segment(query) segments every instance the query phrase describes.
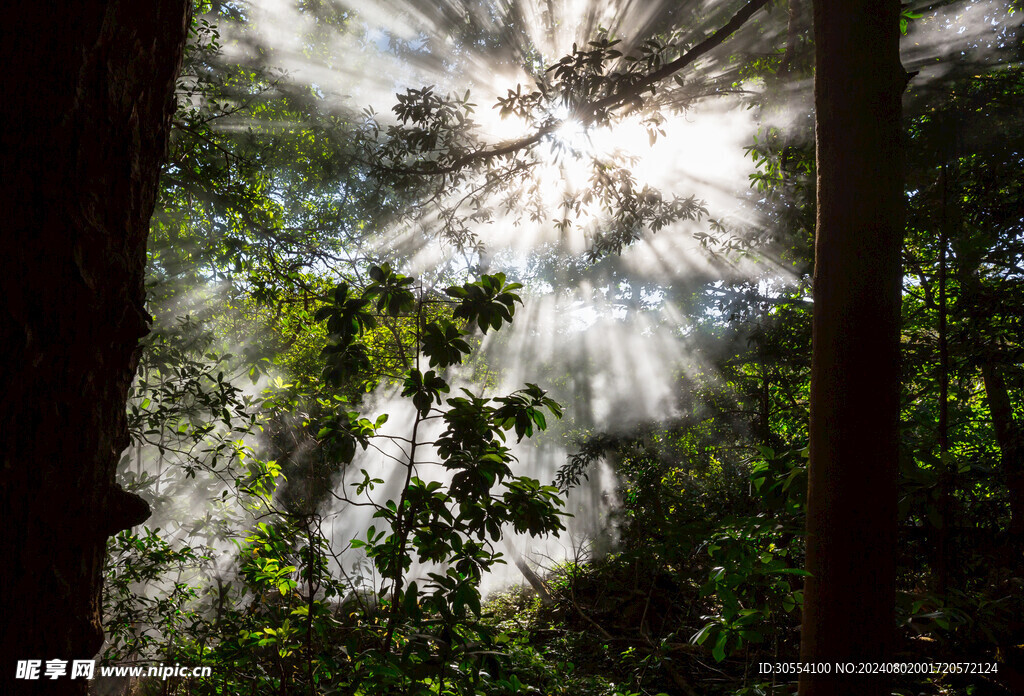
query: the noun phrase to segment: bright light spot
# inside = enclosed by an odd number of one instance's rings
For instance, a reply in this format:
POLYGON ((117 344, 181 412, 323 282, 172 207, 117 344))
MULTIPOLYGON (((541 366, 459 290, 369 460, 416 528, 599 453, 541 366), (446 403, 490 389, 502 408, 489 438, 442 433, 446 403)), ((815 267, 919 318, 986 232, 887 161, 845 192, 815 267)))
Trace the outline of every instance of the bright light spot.
POLYGON ((565 106, 558 106, 550 115, 560 123, 552 135, 556 145, 560 147, 568 148, 577 153, 586 153, 592 146, 588 130, 584 123, 574 117, 565 106))

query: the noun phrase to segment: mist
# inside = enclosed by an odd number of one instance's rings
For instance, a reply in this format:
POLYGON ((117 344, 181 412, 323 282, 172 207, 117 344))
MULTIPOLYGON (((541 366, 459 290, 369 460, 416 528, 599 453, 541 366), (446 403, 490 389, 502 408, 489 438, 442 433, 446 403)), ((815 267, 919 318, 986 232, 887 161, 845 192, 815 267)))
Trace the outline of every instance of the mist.
MULTIPOLYGON (((508 188, 486 191, 461 208, 475 181, 421 202, 414 210, 374 220, 375 230, 351 242, 347 260, 298 258, 297 271, 340 275, 373 260, 390 260, 405 273, 433 280, 501 272, 526 286, 513 326, 481 337, 479 364, 460 373, 454 385, 495 397, 535 381, 566 408, 565 418, 548 432, 514 447, 518 472, 549 484, 583 437, 598 433, 627 434, 649 424, 692 416, 695 408, 685 386, 714 373, 716 360, 735 343, 717 343, 701 326, 710 316, 716 283, 745 283, 766 293, 807 280, 776 246, 753 244, 767 213, 762 196, 750 187, 756 164, 745 149, 756 135, 774 127, 794 143, 810 142, 810 81, 796 84, 770 108, 755 106, 767 86, 734 73, 721 50, 700 61, 682 80, 709 84, 707 95, 664 105, 654 137, 641 115, 625 116, 613 124, 551 137, 537 147, 529 178, 508 188), (598 205, 577 204, 587 192, 594 165, 629 167, 636 188, 647 187, 665 198, 695 196, 709 211, 700 220, 674 220, 616 253, 592 260, 587 253, 609 221, 598 205), (467 213, 472 245, 453 244, 444 230, 450 215, 467 213), (712 235, 709 218, 721 224, 726 233, 712 235)), ((721 4, 660 2, 457 3, 385 2, 324 3, 318 11, 300 10, 296 2, 261 0, 242 6, 245 23, 220 20, 226 63, 259 64, 279 77, 274 89, 287 93, 304 92, 324 114, 394 126, 395 94, 432 85, 437 94, 470 92, 481 142, 491 146, 528 131, 529 124, 499 117, 494 102, 520 84, 529 87, 549 65, 604 31, 623 40, 623 53, 635 48, 643 37, 682 25, 684 37, 699 37, 717 27, 721 4), (369 107, 374 116, 356 116, 369 107)), ((213 560, 201 571, 211 578, 229 578, 236 570, 238 546, 209 531, 217 519, 249 527, 275 506, 275 499, 237 497, 216 466, 184 478, 166 473, 169 459, 188 460, 162 443, 137 444, 122 472, 129 485, 163 478, 150 527, 162 529, 170 544, 203 538, 213 560)), ((408 454, 388 436, 408 434, 414 410, 387 382, 358 405, 365 417, 390 416, 378 440, 331 480, 332 495, 317 503, 339 570, 353 577, 368 565, 347 543, 365 534, 373 508, 354 505, 349 493, 363 471, 386 482, 369 494, 378 502, 397 497, 402 480, 394 475, 408 454)), ((544 571, 565 560, 614 549, 617 485, 612 462, 601 462, 568 497, 565 534, 545 539, 506 535, 509 563, 483 581, 485 594, 524 581, 515 560, 544 571)), ((950 69, 951 34, 981 47, 972 57, 985 61, 1015 29, 998 3, 968 2, 939 9, 910 25, 904 56, 921 96, 950 69)), ((160 334, 175 331, 177 316, 201 320, 207 310, 252 289, 243 282, 226 285, 211 273, 191 297, 167 296, 152 307, 160 334)), ((213 322, 214 344, 232 343, 222 352, 242 356, 266 340, 258 325, 267 319, 239 305, 235 322, 213 322)), ((771 11, 756 30, 746 27, 730 40, 729 50, 762 50, 785 39, 786 12, 771 11)), ((236 433, 229 423, 204 435, 230 443, 228 456, 240 471, 268 445, 258 428, 236 433)), ((258 399, 280 374, 238 375, 239 360, 226 359, 226 378, 213 379, 238 386, 238 398, 258 399)), ((416 460, 418 477, 445 480, 429 452, 416 460)), ((241 117, 222 119, 217 128, 243 130, 249 125, 241 117)), ((141 593, 166 591, 167 583, 135 587, 141 593)), ((296 447, 294 472, 301 472, 302 448, 296 447)), ((428 443, 439 433, 426 431, 419 438, 428 443)), ((294 475, 283 488, 301 489, 294 475)), ((282 133, 296 124, 281 121, 282 133)))

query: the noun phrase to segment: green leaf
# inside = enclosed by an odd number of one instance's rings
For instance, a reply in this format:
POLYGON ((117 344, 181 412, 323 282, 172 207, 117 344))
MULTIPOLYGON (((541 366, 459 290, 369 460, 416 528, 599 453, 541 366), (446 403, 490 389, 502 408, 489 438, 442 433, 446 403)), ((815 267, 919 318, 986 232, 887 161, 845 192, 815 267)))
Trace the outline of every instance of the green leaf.
POLYGON ((718 634, 718 636, 711 654, 718 663, 724 660, 726 656, 726 649, 729 636, 727 632, 723 631, 718 634))

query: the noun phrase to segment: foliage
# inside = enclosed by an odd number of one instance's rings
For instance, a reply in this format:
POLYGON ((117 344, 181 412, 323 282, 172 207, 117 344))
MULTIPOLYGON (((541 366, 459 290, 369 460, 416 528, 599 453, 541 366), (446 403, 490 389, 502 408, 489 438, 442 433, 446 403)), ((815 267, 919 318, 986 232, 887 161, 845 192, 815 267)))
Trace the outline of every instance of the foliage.
MULTIPOLYGON (((420 371, 421 360, 443 369, 459 365, 470 348, 466 339, 474 327, 497 329, 512 320, 519 298, 501 273, 446 289, 444 295, 430 294, 387 266, 370 269, 371 282, 359 297, 342 281, 315 316, 327 324, 327 344, 323 351, 327 374, 334 385, 364 369, 367 358, 361 338, 378 325, 374 307, 385 317, 411 316, 419 341, 401 393, 416 409, 395 476, 404 480, 397 497, 378 502, 372 494, 384 481, 361 468, 352 501, 372 509, 372 523, 363 536, 350 540, 346 548, 360 551, 380 579, 379 587, 338 573, 339 547, 323 530, 321 516, 308 505, 280 509, 271 488, 244 476, 235 478, 235 495, 260 493, 253 509, 262 518, 238 544, 238 577, 234 582, 217 581, 216 618, 182 623, 182 609, 193 609, 203 588, 196 575, 210 557, 189 546, 177 552, 153 530, 140 537, 120 535, 118 548, 135 552, 111 572, 108 598, 111 627, 122 613, 136 619, 153 603, 157 612, 173 605, 178 621, 160 623, 157 634, 112 642, 107 656, 126 659, 158 644, 165 652, 232 668, 233 678, 253 679, 273 689, 310 688, 342 678, 348 689, 380 693, 430 693, 433 688, 470 694, 498 668, 489 630, 481 622, 480 579, 503 555, 493 547, 507 528, 537 536, 562 530, 557 489, 511 471, 515 460, 505 434, 514 432, 517 442, 547 427, 544 411, 561 417, 561 408, 535 384, 502 397, 486 398, 464 389, 454 397, 443 373, 420 371), (131 607, 130 588, 136 583, 163 581, 162 597, 131 607), (451 303, 451 317, 431 321, 422 310, 431 303, 451 303), (420 478, 421 467, 440 464, 448 482, 420 478), (444 424, 435 440, 424 442, 420 429, 434 419, 444 424), (167 573, 176 563, 191 582, 169 580, 167 573), (411 576, 413 562, 428 564, 425 577, 411 576), (335 641, 346 646, 344 660, 332 652, 335 641), (352 354, 364 356, 353 369, 352 354)), ((155 389, 156 407, 148 396, 137 410, 201 448, 208 458, 185 464, 186 477, 201 469, 215 474, 222 448, 212 446, 212 428, 188 430, 165 412, 172 405, 197 415, 197 402, 218 414, 226 428, 238 428, 225 403, 239 392, 195 366, 189 370, 181 362, 174 371, 184 388, 141 381, 139 389, 155 389), (220 389, 221 402, 198 387, 208 380, 220 389), (182 391, 198 397, 181 399, 182 391)), ((388 416, 369 421, 350 409, 346 398, 336 393, 321 417, 316 439, 342 471, 377 438, 388 416)), ((139 475, 138 486, 165 479, 161 469, 152 479, 139 475)))
MULTIPOLYGON (((155 334, 145 343, 127 414, 133 444, 121 461, 120 481, 150 499, 155 515, 148 525, 110 540, 105 607, 108 661, 167 660, 214 666, 215 678, 173 684, 183 693, 516 694, 788 693, 792 684, 752 673, 758 660, 797 660, 806 476, 815 202, 812 120, 781 125, 811 67, 807 9, 795 1, 743 26, 750 45, 647 84, 729 22, 728 6, 670 8, 658 31, 634 41, 604 31, 548 63, 531 51, 531 84, 507 91, 496 109, 531 132, 506 150, 483 141, 470 93, 443 95, 426 86, 398 94, 393 119, 334 107, 261 60, 227 61, 224 46, 253 40, 243 9, 217 3, 194 24, 152 238, 147 282, 155 334), (613 285, 632 283, 615 254, 679 221, 707 224, 693 235, 710 253, 775 261, 789 273, 653 283, 650 304, 686 309, 675 330, 686 342, 688 358, 668 379, 679 398, 662 420, 600 433, 584 415, 570 413, 563 428, 578 440, 552 486, 516 473, 515 448, 562 416, 561 407, 535 383, 501 396, 485 396, 467 376, 490 369, 483 345, 508 328, 527 293, 604 264, 613 285), (695 196, 671 196, 638 183, 629 161, 576 153, 555 134, 567 118, 595 128, 637 115, 657 145, 666 116, 726 92, 743 97, 762 122, 746 150, 754 167, 743 216, 759 222, 749 235, 727 227, 695 196), (576 557, 540 568, 537 590, 482 598, 480 580, 506 561, 498 546, 512 531, 542 536, 563 530, 562 498, 604 466, 615 479, 612 554, 589 553, 601 540, 575 542, 576 557), (538 254, 524 270, 488 273, 487 250, 475 232, 502 210, 529 215, 562 232, 586 225, 590 248, 578 258, 538 254), (389 220, 419 231, 433 218, 447 242, 466 252, 464 265, 446 264, 413 278, 402 253, 376 239, 389 220), (559 156, 586 159, 591 178, 556 210, 541 210, 534 175, 548 147, 559 156)), ((900 468, 899 659, 995 660, 1012 675, 1022 639, 1019 537, 1013 535, 1014 444, 1024 421, 1021 361, 1021 71, 1017 63, 995 69, 963 59, 945 80, 909 84, 903 344, 902 460, 900 468)), ((967 679, 930 676, 896 682, 902 693, 969 693, 967 679)), ((358 33, 357 15, 309 2, 320 26, 358 33)), ((902 12, 908 41, 938 19, 918 2, 902 12)), ((577 387, 581 374, 544 374, 543 382, 577 387)), ((323 36, 310 36, 305 51, 328 53, 323 36)), ((612 400, 608 389, 576 398, 612 400)), ((427 51, 396 41, 397 51, 427 51)))

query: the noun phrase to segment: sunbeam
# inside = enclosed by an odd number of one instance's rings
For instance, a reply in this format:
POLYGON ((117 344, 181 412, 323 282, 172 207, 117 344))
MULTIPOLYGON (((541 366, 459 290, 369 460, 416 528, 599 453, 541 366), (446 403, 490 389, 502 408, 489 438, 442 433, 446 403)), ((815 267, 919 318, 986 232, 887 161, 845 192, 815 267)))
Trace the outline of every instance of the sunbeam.
MULTIPOLYGON (((151 501, 149 526, 118 533, 109 549, 106 653, 128 663, 165 652, 238 669, 190 693, 499 694, 796 693, 796 683, 752 674, 753 660, 799 656, 804 593, 835 609, 802 567, 823 557, 808 541, 809 492, 831 441, 890 408, 888 503, 861 491, 866 514, 899 506, 898 615, 875 623, 899 627, 906 653, 928 665, 936 646, 997 662, 1020 652, 1020 588, 1013 584, 1011 528, 1024 530, 1024 488, 1016 489, 1014 450, 1020 425, 1021 121, 1021 3, 995 0, 905 3, 884 27, 846 26, 885 37, 887 71, 862 70, 848 80, 885 93, 886 117, 866 118, 845 85, 819 80, 825 45, 814 31, 824 0, 676 0, 235 0, 197 4, 159 184, 136 197, 155 206, 148 239, 129 252, 147 260, 147 305, 116 343, 137 375, 107 450, 121 451, 117 481, 151 501), (878 125, 883 145, 831 160, 823 143, 846 144, 878 125), (855 220, 875 177, 887 191, 883 213, 855 220), (846 206, 840 246, 821 229, 838 196, 846 206), (864 388, 855 415, 842 399, 873 379, 886 382, 886 403, 864 388), (877 313, 889 343, 862 341, 877 313), (830 118, 855 112, 860 128, 826 128, 830 118), (822 402, 846 410, 844 420, 819 416, 822 402), (840 376, 844 389, 818 388, 840 376)), ((102 289, 103 278, 77 277, 91 251, 76 246, 68 265, 72 288, 102 289)), ((943 693, 962 684, 933 673, 899 692, 943 693)), ((852 503, 819 484, 828 510, 852 503)), ((865 457, 864 472, 878 475, 880 457, 865 457)), ((11 343, 39 341, 33 328, 11 343)), ((891 591, 891 565, 878 572, 891 591)))

